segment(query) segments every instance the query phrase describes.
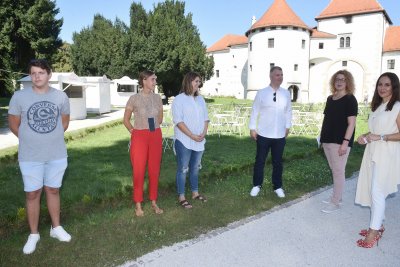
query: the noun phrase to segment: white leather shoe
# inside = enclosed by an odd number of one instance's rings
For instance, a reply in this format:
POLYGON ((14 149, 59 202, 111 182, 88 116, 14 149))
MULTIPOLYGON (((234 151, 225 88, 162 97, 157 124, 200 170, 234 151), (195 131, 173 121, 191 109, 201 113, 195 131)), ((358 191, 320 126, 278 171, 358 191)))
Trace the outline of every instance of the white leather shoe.
POLYGON ((23 253, 26 254, 30 254, 34 252, 37 244, 40 239, 40 235, 38 234, 30 234, 26 243, 23 249, 23 253))
POLYGON ((251 191, 250 194, 250 196, 255 197, 259 194, 260 190, 260 186, 254 186, 251 191))
POLYGON ((273 191, 277 194, 277 196, 280 198, 284 198, 285 196, 284 192, 282 188, 279 188, 273 191))
POLYGON ((50 236, 59 240, 60 241, 65 242, 69 242, 71 239, 71 235, 70 235, 64 230, 62 226, 58 226, 54 228, 52 227, 51 226, 50 232, 50 236))

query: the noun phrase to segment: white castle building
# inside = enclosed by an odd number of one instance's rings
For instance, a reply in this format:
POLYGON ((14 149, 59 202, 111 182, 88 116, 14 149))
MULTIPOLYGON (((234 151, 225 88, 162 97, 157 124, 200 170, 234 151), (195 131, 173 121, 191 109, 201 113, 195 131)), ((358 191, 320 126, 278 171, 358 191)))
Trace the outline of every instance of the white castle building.
POLYGON ((214 76, 203 84, 202 95, 219 96, 233 96, 237 98, 253 99, 257 91, 269 85, 269 71, 272 66, 281 66, 285 75, 282 86, 291 90, 293 101, 307 103, 324 102, 330 93, 329 84, 330 77, 338 70, 346 69, 352 73, 355 79, 356 89, 355 95, 359 102, 372 99, 376 81, 380 74, 387 71, 394 72, 400 76, 400 26, 392 26, 392 22, 386 11, 377 0, 332 0, 324 10, 315 19, 318 25, 314 28, 309 28, 294 12, 284 0, 275 0, 269 8, 257 22, 253 16, 252 25, 244 36, 228 34, 207 49, 207 55, 214 57, 214 76))

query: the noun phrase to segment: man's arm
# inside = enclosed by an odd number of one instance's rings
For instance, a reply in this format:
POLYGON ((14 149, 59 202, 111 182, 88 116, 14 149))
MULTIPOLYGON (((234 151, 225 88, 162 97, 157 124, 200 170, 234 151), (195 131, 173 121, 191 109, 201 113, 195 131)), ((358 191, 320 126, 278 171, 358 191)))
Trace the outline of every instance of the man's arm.
POLYGON ((70 115, 68 114, 62 114, 61 116, 63 128, 64 128, 64 133, 68 128, 70 119, 70 115))
POLYGON ((13 115, 9 114, 8 116, 8 120, 9 128, 14 135, 18 137, 19 128, 21 123, 21 116, 13 115))

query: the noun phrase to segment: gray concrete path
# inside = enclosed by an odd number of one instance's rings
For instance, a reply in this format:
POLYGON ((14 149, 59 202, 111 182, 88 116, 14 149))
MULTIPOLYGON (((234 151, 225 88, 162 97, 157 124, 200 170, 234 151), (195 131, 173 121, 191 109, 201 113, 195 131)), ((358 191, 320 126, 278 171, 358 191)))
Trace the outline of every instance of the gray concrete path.
POLYGON ((264 213, 234 223, 223 228, 217 229, 195 239, 190 240, 157 250, 132 261, 124 263, 122 267, 143 266, 216 266, 220 267, 245 266, 400 266, 400 197, 390 196, 387 201, 386 218, 385 224, 386 230, 378 246, 371 249, 358 248, 355 241, 362 237, 358 235, 359 230, 368 226, 370 214, 369 209, 354 205, 354 199, 357 177, 353 177, 346 182, 342 209, 334 213, 326 214, 320 211, 325 205, 320 202, 330 196, 331 188, 319 190, 300 199, 291 202, 264 213))
MULTIPOLYGON (((96 126, 115 120, 123 118, 124 111, 122 108, 121 110, 117 110, 97 116, 81 120, 76 120, 70 121, 69 128, 68 126, 67 132, 73 131, 85 128, 96 126)), ((18 138, 13 134, 11 132, 8 128, 0 128, 0 149, 3 149, 18 145, 18 138)))

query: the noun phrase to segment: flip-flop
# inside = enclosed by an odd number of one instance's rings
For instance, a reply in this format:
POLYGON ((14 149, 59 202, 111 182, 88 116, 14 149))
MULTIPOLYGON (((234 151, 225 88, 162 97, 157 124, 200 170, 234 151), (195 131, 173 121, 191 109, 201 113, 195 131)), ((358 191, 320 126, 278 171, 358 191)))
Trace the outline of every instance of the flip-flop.
POLYGON ((207 198, 199 194, 200 195, 198 195, 195 197, 191 199, 202 201, 200 202, 207 202, 207 198))
POLYGON ((192 206, 186 199, 181 201, 180 200, 179 205, 185 209, 191 209, 192 207, 192 206))

